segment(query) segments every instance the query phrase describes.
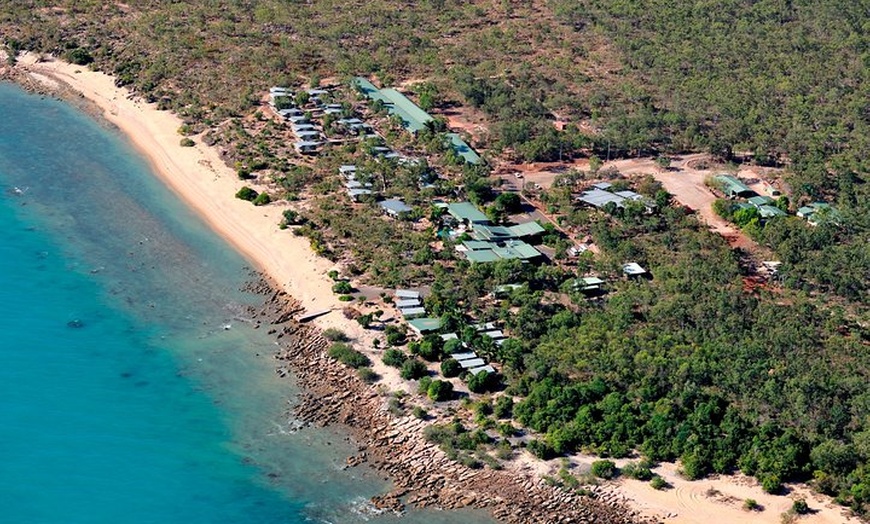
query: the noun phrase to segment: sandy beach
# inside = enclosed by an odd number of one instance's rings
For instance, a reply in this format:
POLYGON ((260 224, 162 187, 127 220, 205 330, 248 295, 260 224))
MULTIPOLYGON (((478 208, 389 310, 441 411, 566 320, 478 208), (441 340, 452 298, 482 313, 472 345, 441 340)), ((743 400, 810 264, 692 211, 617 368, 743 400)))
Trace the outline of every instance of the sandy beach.
MULTIPOLYGON (((62 82, 99 108, 107 121, 116 126, 148 159, 164 182, 201 215, 213 228, 262 269, 289 294, 301 302, 309 313, 332 308, 332 312, 313 321, 320 328, 339 328, 366 347, 371 347, 372 334, 340 313, 344 305, 331 290, 332 281, 326 274, 336 266, 312 252, 306 239, 278 227, 284 208, 279 203, 258 208, 233 196, 244 184, 221 159, 218 150, 204 145, 196 136, 194 147, 180 147, 182 137, 177 131, 182 123, 176 116, 130 96, 128 89, 116 87, 111 76, 57 60, 39 62, 36 55, 24 54, 19 59, 20 66, 36 80, 54 89, 62 82)), ((806 498, 815 513, 800 518, 801 522, 813 523, 858 522, 844 517, 845 510, 798 487, 788 496, 765 495, 754 480, 733 476, 690 482, 680 480, 673 465, 664 465, 656 469, 674 488, 662 491, 653 490, 647 483, 625 480, 601 488, 631 507, 664 522, 708 524, 712 522, 780 522, 781 514, 789 508, 794 498, 806 498), (743 500, 753 498, 766 509, 760 512, 748 512, 742 509, 743 500)), ((559 466, 534 461, 527 456, 509 467, 517 474, 535 479, 559 466)), ((588 459, 573 457, 572 461, 581 464, 588 459)), ((393 377, 389 377, 388 387, 395 386, 393 377)))
POLYGON ((35 54, 23 54, 18 62, 36 80, 53 89, 58 87, 58 81, 65 83, 99 108, 107 121, 116 126, 151 163, 162 180, 203 217, 212 228, 253 261, 291 295, 301 301, 308 312, 332 309, 336 311, 313 321, 321 328, 338 327, 354 338, 365 339, 368 334, 354 322, 349 322, 339 313, 344 305, 331 290, 332 282, 327 273, 335 267, 331 262, 315 255, 310 249, 308 240, 279 228, 284 207, 277 205, 256 207, 245 201, 234 198, 234 194, 245 184, 221 159, 216 149, 205 145, 195 136, 196 146, 183 148, 179 144, 182 137, 177 131, 183 122, 170 112, 157 110, 155 104, 144 103, 124 88, 117 88, 111 76, 58 60, 38 61, 35 54))

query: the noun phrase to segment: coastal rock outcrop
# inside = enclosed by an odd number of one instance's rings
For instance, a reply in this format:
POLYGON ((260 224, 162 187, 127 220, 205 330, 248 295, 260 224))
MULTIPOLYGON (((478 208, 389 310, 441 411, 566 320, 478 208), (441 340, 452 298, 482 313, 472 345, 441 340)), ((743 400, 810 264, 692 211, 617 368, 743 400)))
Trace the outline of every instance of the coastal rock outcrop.
POLYGON ((648 522, 616 500, 598 499, 594 493, 587 495, 566 491, 537 479, 503 470, 470 469, 449 458, 442 450, 424 438, 423 429, 430 423, 407 416, 397 417, 389 412, 382 397, 373 386, 366 384, 351 370, 327 356, 328 342, 315 327, 298 323, 293 319, 302 308, 298 301, 280 291, 275 291, 265 278, 259 278, 245 289, 265 296, 265 304, 257 314, 274 326, 279 344, 276 359, 280 361, 277 371, 283 376, 290 370, 303 391, 293 409, 295 415, 303 424, 328 425, 341 424, 347 427, 358 444, 358 454, 347 459, 346 467, 353 467, 365 462, 384 474, 393 482, 394 490, 372 498, 373 506, 383 510, 401 511, 405 505, 451 509, 468 507, 486 509, 498 520, 509 523, 559 523, 566 522, 612 524, 642 523, 648 522))

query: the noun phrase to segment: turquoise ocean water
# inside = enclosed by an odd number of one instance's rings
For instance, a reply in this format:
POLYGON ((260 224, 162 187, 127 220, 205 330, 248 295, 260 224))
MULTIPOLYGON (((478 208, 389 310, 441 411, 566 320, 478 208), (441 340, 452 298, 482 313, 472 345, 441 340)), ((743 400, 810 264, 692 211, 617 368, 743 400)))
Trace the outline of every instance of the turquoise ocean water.
POLYGON ((30 95, 11 85, 0 84, 0 319, 0 523, 123 523, 488 522, 482 515, 460 512, 413 512, 402 518, 367 513, 365 501, 389 486, 366 467, 341 470, 345 459, 356 452, 339 430, 305 428, 297 431, 286 410, 295 393, 292 381, 274 375, 273 340, 246 324, 244 306, 259 299, 238 291, 248 276, 246 261, 219 239, 151 174, 148 165, 118 136, 64 103, 30 95))

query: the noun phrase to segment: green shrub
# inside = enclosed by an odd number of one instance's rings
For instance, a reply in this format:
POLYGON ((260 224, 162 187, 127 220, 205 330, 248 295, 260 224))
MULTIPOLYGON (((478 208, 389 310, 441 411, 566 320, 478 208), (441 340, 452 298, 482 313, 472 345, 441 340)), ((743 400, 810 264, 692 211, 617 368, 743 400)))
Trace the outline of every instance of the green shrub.
POLYGON ((350 339, 343 331, 336 328, 328 328, 323 331, 323 336, 328 340, 335 342, 346 342, 350 339))
POLYGON ((387 341, 388 345, 393 346, 399 346, 403 345, 406 341, 406 335, 400 332, 393 332, 387 334, 387 341))
POLYGON ((622 474, 630 478, 643 481, 647 481, 653 479, 653 473, 647 465, 642 463, 627 463, 622 469, 622 474))
POLYGON ((412 411, 412 415, 416 418, 420 419, 421 420, 425 420, 428 418, 428 414, 426 410, 420 406, 415 406, 412 411))
POLYGON ((756 500, 750 498, 744 499, 743 509, 747 511, 760 511, 761 507, 756 500))
POLYGON ((395 326, 391 325, 385 329, 385 333, 388 345, 393 346, 399 346, 403 345, 406 341, 406 333, 401 329, 395 326))
POLYGON ((600 460, 592 462, 591 471, 596 477, 604 479, 613 479, 618 473, 618 469, 613 461, 607 460, 600 460))
POLYGON ((443 341, 441 341, 440 337, 434 336, 436 337, 427 336, 426 338, 410 347, 411 352, 421 357, 425 360, 431 362, 440 360, 442 353, 443 341))
POLYGON ((440 367, 442 375, 447 378, 454 377, 458 376, 461 372, 462 368, 458 361, 452 358, 448 358, 442 362, 440 367))
POLYGON ((474 404, 474 409, 475 417, 481 420, 494 412, 492 406, 488 400, 482 400, 474 404))
POLYGON ((94 60, 91 54, 86 49, 80 48, 75 48, 66 53, 65 59, 73 64, 78 65, 87 65, 93 62, 94 60))
POLYGON ((354 288, 349 282, 345 281, 340 281, 335 283, 332 287, 332 291, 337 294, 349 294, 353 292, 354 288))
POLYGON ((512 448, 509 442, 505 441, 501 441, 496 445, 495 450, 496 457, 501 460, 508 460, 512 458, 514 453, 512 448))
POLYGON ((385 351, 382 359, 385 365, 396 368, 401 368, 407 359, 407 355, 402 351, 398 349, 389 349, 385 351))
POLYGON ((485 371, 481 371, 475 375, 471 375, 468 379, 467 384, 470 391, 476 393, 483 393, 488 391, 492 391, 498 387, 500 383, 500 376, 496 373, 492 373, 485 371))
POLYGON ((371 384, 377 381, 381 378, 375 371, 368 367, 360 367, 358 370, 358 375, 361 380, 367 384, 371 384))
POLYGON ((807 503, 805 499, 799 499, 794 501, 791 509, 795 513, 801 515, 807 514, 809 512, 809 508, 807 503))
POLYGON ((236 198, 248 201, 254 201, 258 196, 257 192, 251 188, 247 186, 243 186, 235 195, 236 198))
POLYGON ((781 490, 782 486, 781 481, 778 475, 774 474, 765 474, 760 476, 760 480, 763 490, 768 493, 775 494, 781 490))
POLYGON ((342 295, 338 297, 339 301, 345 302, 349 302, 354 300, 354 297, 351 295, 342 295))
POLYGON ((453 397, 453 386, 450 382, 439 380, 433 380, 429 386, 427 393, 430 399, 437 402, 449 400, 453 397))
POLYGON ((517 428, 516 428, 509 422, 500 422, 497 429, 502 436, 506 438, 516 436, 518 432, 517 428))
POLYGON ((462 342, 457 339, 452 339, 444 342, 443 352, 448 355, 454 353, 459 352, 463 349, 462 342))
POLYGON ((496 400, 493 413, 498 419, 508 419, 512 417, 513 413, 513 407, 514 403, 512 397, 505 395, 500 397, 496 400))
POLYGON ((658 475, 654 475, 650 482, 650 486, 654 489, 659 490, 663 490, 670 486, 662 477, 658 475))
POLYGON ((370 359, 360 352, 353 349, 350 345, 340 342, 336 342, 329 348, 328 352, 329 356, 352 368, 359 368, 370 365, 371 363, 370 359))
POLYGON ((195 142, 191 139, 187 137, 180 139, 180 146, 185 147, 191 147, 195 145, 195 142))
POLYGON ((400 371, 400 374, 403 379, 410 380, 415 380, 425 376, 429 372, 426 366, 422 361, 415 359, 408 359, 403 364, 400 371))
POLYGON ((549 444, 543 440, 539 439, 534 439, 529 442, 527 446, 528 451, 537 457, 543 460, 548 460, 556 456, 555 452, 549 444))
POLYGON ((299 225, 305 223, 305 218, 300 215, 297 211, 290 209, 286 209, 282 212, 283 218, 283 223, 287 225, 299 225))
POLYGON ((262 206, 267 205, 271 202, 271 198, 268 193, 264 192, 258 195, 253 201, 254 206, 262 206))

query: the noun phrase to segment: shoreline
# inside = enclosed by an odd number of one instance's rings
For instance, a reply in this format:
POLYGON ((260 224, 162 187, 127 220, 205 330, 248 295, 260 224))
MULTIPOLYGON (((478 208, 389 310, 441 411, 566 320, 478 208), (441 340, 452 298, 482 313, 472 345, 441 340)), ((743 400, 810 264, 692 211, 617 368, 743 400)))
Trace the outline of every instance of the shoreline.
POLYGON ((487 510, 499 521, 513 523, 564 522, 626 523, 650 521, 618 502, 603 502, 559 489, 534 476, 518 475, 512 470, 469 469, 448 458, 437 446, 425 440, 422 430, 427 424, 410 416, 396 417, 388 413, 385 399, 375 386, 365 385, 354 372, 326 355, 328 344, 321 332, 335 327, 366 348, 375 336, 341 314, 343 304, 334 293, 327 273, 336 265, 312 253, 308 241, 278 228, 283 208, 280 203, 258 208, 233 196, 244 184, 224 163, 218 150, 197 140, 193 147, 181 147, 178 129, 183 123, 173 114, 139 100, 126 89, 116 87, 111 76, 55 59, 40 61, 38 55, 24 53, 13 70, 0 68, 5 77, 32 91, 64 99, 120 132, 147 160, 156 176, 208 223, 210 227, 262 270, 262 280, 249 289, 266 297, 266 305, 254 312, 259 324, 277 337, 279 374, 287 373, 280 364, 290 366, 303 392, 294 413, 305 423, 324 426, 338 423, 347 428, 358 444, 361 453, 347 459, 347 467, 366 462, 389 477, 395 489, 372 500, 379 509, 401 511, 405 505, 451 509, 470 508, 487 510), (296 314, 328 309, 333 312, 303 325, 295 321, 296 314))
MULTIPOLYGON (((327 343, 320 333, 325 328, 337 328, 368 349, 374 335, 340 313, 344 305, 332 292, 327 272, 336 266, 312 253, 307 240, 278 227, 284 207, 279 203, 257 208, 232 196, 244 184, 223 161, 217 148, 205 145, 198 138, 194 147, 181 147, 177 130, 183 123, 173 114, 137 100, 126 88, 115 87, 111 76, 57 60, 38 63, 34 54, 23 54, 15 70, 49 92, 56 93, 119 131, 149 162, 154 173, 218 233, 264 272, 270 280, 259 285, 261 294, 270 297, 260 315, 266 317, 269 330, 275 329, 281 349, 277 359, 292 368, 303 390, 296 414, 307 423, 325 425, 339 423, 349 428, 360 446, 359 455, 348 458, 348 467, 365 460, 392 478, 396 489, 374 501, 385 509, 399 509, 404 495, 409 505, 484 508, 506 522, 570 521, 575 522, 636 522, 648 518, 669 522, 705 522, 720 511, 733 510, 737 521, 779 522, 779 512, 749 513, 708 498, 704 500, 685 487, 658 493, 645 484, 629 481, 601 486, 596 497, 608 503, 562 491, 546 484, 540 477, 554 462, 528 467, 527 451, 501 471, 468 469, 447 459, 442 451, 421 437, 424 424, 411 417, 390 417, 385 410, 386 398, 361 382, 354 373, 325 355, 327 343), (303 326, 292 320, 294 314, 329 309, 334 311, 303 326), (691 498, 691 505, 681 504, 680 497, 691 498)), ((739 479, 729 477, 694 482, 700 492, 715 484, 718 490, 727 494, 729 485, 740 485, 739 479)), ((818 514, 802 519, 807 522, 846 522, 830 504, 818 514)))
MULTIPOLYGON (((194 147, 180 147, 180 140, 184 137, 176 132, 183 122, 171 112, 157 110, 154 104, 147 104, 124 88, 116 87, 111 76, 58 60, 39 62, 31 52, 19 57, 17 70, 28 75, 33 84, 72 103, 92 116, 116 129, 148 162, 159 179, 197 213, 210 227, 273 279, 279 287, 299 300, 306 310, 341 310, 345 305, 331 291, 332 282, 326 274, 335 265, 311 252, 307 239, 293 236, 289 231, 278 229, 284 207, 279 203, 258 208, 233 196, 245 183, 223 162, 217 149, 206 145, 196 135, 194 147)), ((312 322, 322 328, 339 327, 355 338, 366 336, 361 329, 331 313, 312 322)))

